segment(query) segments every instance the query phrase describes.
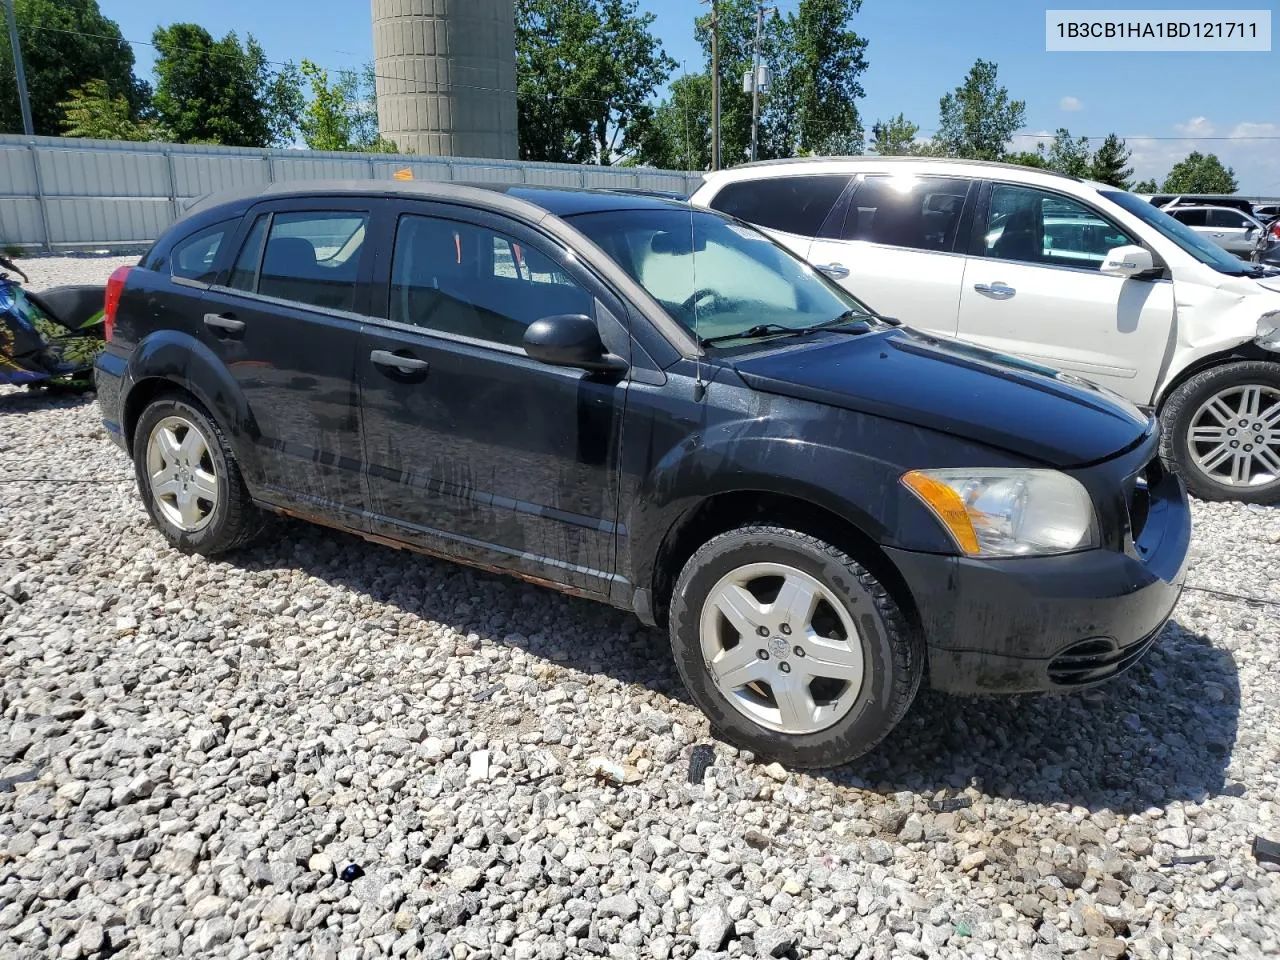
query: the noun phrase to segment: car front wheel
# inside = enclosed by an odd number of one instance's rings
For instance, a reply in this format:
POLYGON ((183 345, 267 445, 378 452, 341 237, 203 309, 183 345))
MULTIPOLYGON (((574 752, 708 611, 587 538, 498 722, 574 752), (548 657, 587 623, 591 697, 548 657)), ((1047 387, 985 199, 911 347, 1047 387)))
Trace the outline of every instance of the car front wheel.
POLYGON ((740 746, 798 767, 834 766, 854 759, 873 749, 901 719, 915 696, 924 669, 921 639, 886 588, 850 555, 814 537, 781 527, 748 526, 719 535, 697 550, 682 570, 671 601, 670 630, 675 662, 691 695, 719 733, 740 746))
POLYGON ((1161 412, 1164 456, 1182 476, 1190 492, 1201 499, 1269 503, 1280 501, 1280 364, 1266 361, 1244 361, 1213 367, 1190 378, 1173 391, 1161 412))

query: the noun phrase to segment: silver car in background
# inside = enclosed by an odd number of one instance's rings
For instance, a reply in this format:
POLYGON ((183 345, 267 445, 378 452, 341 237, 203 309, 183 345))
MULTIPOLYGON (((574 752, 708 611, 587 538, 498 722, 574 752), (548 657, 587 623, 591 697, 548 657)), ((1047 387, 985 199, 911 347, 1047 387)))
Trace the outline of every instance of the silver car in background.
POLYGON ((1242 259, 1248 259, 1252 254, 1260 236, 1265 232, 1265 225, 1255 217, 1231 207, 1200 205, 1180 205, 1165 208, 1165 212, 1198 233, 1242 259))

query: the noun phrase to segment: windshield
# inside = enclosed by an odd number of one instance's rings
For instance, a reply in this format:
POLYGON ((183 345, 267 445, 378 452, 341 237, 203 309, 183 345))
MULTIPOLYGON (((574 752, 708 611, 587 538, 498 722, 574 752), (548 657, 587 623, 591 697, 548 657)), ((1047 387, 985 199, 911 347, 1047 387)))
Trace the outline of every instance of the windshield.
POLYGON ((1232 275, 1250 275, 1252 268, 1221 247, 1204 237, 1135 194, 1119 191, 1105 191, 1100 194, 1138 217, 1199 261, 1222 273, 1232 275))
POLYGON ((673 207, 669 209, 623 210, 582 214, 566 218, 617 262, 677 321, 704 341, 765 325, 780 335, 837 319, 874 316, 864 305, 757 230, 708 212, 673 207))

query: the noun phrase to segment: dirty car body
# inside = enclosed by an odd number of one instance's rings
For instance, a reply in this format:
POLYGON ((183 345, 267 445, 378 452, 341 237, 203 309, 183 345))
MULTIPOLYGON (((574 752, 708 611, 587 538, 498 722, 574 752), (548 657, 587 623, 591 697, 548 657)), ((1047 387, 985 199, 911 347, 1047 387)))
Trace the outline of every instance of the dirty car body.
MULTIPOLYGON (((884 322, 849 295, 746 224, 660 198, 568 190, 354 182, 294 185, 201 206, 167 233, 121 283, 110 342, 97 367, 99 400, 108 432, 134 457, 153 518, 165 508, 148 469, 172 487, 187 474, 167 472, 158 403, 172 422, 210 423, 203 440, 227 452, 190 465, 218 476, 211 498, 234 496, 219 472, 231 461, 254 507, 305 518, 385 543, 508 573, 633 611, 648 624, 667 624, 699 589, 690 572, 709 545, 736 531, 782 528, 829 546, 877 584, 876 609, 893 602, 904 634, 920 639, 932 686, 957 693, 1070 690, 1112 677, 1135 662, 1154 640, 1179 596, 1191 529, 1185 489, 1161 464, 1157 422, 1103 389, 1038 365, 884 322), (971 496, 1002 517, 1038 482, 1053 485, 1043 510, 1074 496, 1088 527, 1060 550, 1023 549, 1015 532, 996 550, 961 540, 939 513, 971 474, 997 478, 971 496), (738 255, 760 258, 756 280, 734 267, 738 255), (595 354, 575 353, 585 329, 595 354), (766 306, 775 293, 794 307, 766 306)), ((815 763, 854 755, 850 743, 805 753, 820 735, 787 737, 780 721, 756 747, 815 763)), ((853 599, 839 641, 877 630, 872 613, 853 599)), ((808 562, 756 546, 751 563, 776 563, 783 576, 808 562)), ((808 582, 834 605, 845 584, 815 568, 808 582)), ((176 525, 165 534, 183 549, 201 549, 201 528, 176 525)), ((770 666, 792 652, 784 636, 759 641, 777 652, 770 666)))

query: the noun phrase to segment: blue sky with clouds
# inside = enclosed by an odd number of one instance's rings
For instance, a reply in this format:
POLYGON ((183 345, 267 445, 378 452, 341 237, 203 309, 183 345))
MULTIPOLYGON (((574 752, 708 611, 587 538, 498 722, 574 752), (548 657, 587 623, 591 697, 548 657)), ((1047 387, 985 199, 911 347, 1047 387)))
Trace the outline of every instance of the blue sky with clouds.
MULTIPOLYGON (((1027 102, 1026 125, 1019 146, 1032 146, 1034 136, 1066 125, 1075 135, 1103 136, 1114 131, 1128 138, 1137 175, 1163 177, 1173 162, 1194 149, 1214 152, 1235 169, 1244 192, 1280 194, 1280 101, 1273 89, 1280 69, 1280 52, 1224 53, 1050 53, 1045 50, 1045 5, 1009 0, 865 0, 854 25, 870 42, 862 113, 866 124, 902 112, 928 133, 936 125, 939 96, 957 85, 977 57, 994 60, 1012 95, 1027 102)), ((307 57, 331 68, 359 65, 373 56, 370 5, 364 0, 98 0, 104 13, 117 21, 127 39, 147 41, 157 24, 188 20, 201 23, 217 35, 229 30, 255 33, 273 60, 296 60, 307 57)), ((669 53, 695 71, 702 55, 692 36, 693 18, 706 8, 695 0, 640 0, 641 8, 656 14, 655 29, 669 53)), ((1251 4, 1163 1, 1151 5, 1166 9, 1240 9, 1251 4)), ((134 48, 141 74, 149 73, 154 51, 141 43, 134 48)), ((799 0, 773 0, 783 11, 794 10, 799 0)))

